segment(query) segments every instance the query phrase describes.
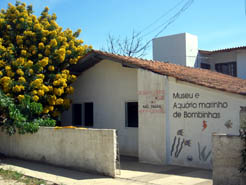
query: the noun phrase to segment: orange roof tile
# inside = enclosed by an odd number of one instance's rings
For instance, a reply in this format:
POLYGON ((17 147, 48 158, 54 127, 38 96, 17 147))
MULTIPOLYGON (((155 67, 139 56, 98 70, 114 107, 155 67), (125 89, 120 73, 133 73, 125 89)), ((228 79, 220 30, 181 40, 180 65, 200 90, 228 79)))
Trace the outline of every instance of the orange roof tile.
POLYGON ((246 80, 234 77, 220 73, 204 69, 187 67, 170 63, 157 61, 148 60, 114 54, 96 50, 93 50, 81 58, 77 65, 71 68, 74 72, 81 72, 101 61, 104 59, 108 59, 114 61, 122 63, 122 65, 139 68, 145 69, 159 74, 173 77, 179 80, 211 88, 238 94, 242 95, 246 95, 246 80))

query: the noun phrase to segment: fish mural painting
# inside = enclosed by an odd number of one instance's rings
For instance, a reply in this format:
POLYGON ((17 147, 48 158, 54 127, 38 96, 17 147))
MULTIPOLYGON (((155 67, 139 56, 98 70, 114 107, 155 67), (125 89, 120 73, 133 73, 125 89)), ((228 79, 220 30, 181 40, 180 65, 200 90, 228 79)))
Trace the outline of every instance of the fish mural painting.
POLYGON ((182 142, 180 137, 177 138, 175 135, 173 142, 171 150, 171 156, 175 155, 174 156, 175 158, 179 158, 178 157, 182 150, 184 145, 184 141, 185 141, 183 138, 182 142), (177 139, 177 144, 176 142, 177 139))
POLYGON ((191 147, 191 141, 190 139, 186 139, 182 136, 184 136, 184 129, 179 129, 177 132, 177 136, 174 137, 173 142, 171 146, 171 156, 175 156, 173 157, 178 158, 180 154, 182 151, 183 147, 188 146, 186 147, 191 147))
POLYGON ((176 146, 175 156, 177 159, 183 148, 184 140, 183 138, 182 142, 180 138, 178 138, 178 142, 176 146), (180 144, 180 142, 181 142, 181 143, 180 144))
POLYGON ((204 120, 202 124, 202 131, 204 131, 207 127, 207 121, 204 120))
POLYGON ((226 124, 224 124, 227 129, 233 128, 232 127, 233 124, 231 120, 229 120, 224 123, 226 124))
POLYGON ((187 155, 187 161, 191 161, 189 162, 193 161, 193 156, 191 155, 187 155))
POLYGON ((184 129, 181 129, 177 131, 177 135, 183 136, 184 132, 184 129))
POLYGON ((191 145, 191 140, 185 140, 184 143, 184 145, 190 147, 191 145))

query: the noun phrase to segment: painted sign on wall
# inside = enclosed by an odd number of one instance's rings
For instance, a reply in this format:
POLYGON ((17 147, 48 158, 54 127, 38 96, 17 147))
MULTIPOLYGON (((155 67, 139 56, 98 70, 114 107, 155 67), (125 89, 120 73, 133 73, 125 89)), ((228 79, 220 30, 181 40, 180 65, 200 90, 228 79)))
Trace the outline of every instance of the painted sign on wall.
POLYGON ((144 104, 139 107, 139 113, 164 113, 164 107, 163 103, 164 97, 164 90, 141 90, 139 91, 138 92, 138 96, 140 96, 145 100, 144 104))
POLYGON ((227 109, 229 105, 227 101, 202 101, 198 98, 200 98, 200 93, 196 92, 192 93, 183 93, 175 92, 177 93, 173 93, 172 97, 174 101, 172 107, 174 111, 173 115, 173 118, 186 118, 184 119, 191 118, 200 118, 204 119, 211 118, 217 119, 221 118, 221 113, 218 111, 221 109, 227 109), (183 101, 181 103, 180 99, 181 100, 183 101), (186 100, 185 102, 182 100, 186 100))
MULTIPOLYGON (((211 158, 212 140, 211 142, 212 133, 216 132, 221 133, 238 134, 239 126, 239 119, 240 105, 241 107, 243 102, 233 95, 224 93, 224 92, 203 88, 186 83, 174 81, 170 81, 169 84, 169 118, 170 132, 169 153, 170 164, 190 166, 207 168, 211 168, 212 164, 211 158)), ((243 112, 242 108, 240 112, 243 112)))

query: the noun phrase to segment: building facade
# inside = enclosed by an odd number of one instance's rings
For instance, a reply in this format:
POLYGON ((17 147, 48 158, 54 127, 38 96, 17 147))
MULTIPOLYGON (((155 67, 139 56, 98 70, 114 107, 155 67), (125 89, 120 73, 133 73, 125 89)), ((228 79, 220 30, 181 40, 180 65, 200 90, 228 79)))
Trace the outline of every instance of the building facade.
POLYGON ((197 36, 187 33, 183 33, 181 34, 177 34, 153 39, 153 59, 160 61, 169 61, 172 63, 178 64, 191 67, 207 69, 229 75, 244 79, 246 79, 246 71, 244 70, 246 66, 246 46, 240 47, 223 49, 211 51, 199 50, 198 47, 198 40, 197 36))
POLYGON ((71 97, 73 104, 69 110, 62 115, 62 119, 63 125, 73 125, 97 128, 107 128, 116 129, 118 134, 118 140, 121 154, 125 155, 138 157, 139 161, 143 162, 159 164, 171 164, 207 168, 211 168, 211 137, 214 132, 220 133, 237 134, 240 127, 240 115, 246 115, 242 114, 246 105, 246 81, 238 78, 207 70, 187 67, 164 62, 150 61, 135 58, 116 55, 99 51, 92 51, 80 60, 78 64, 71 69, 74 73, 79 75, 78 80, 74 83, 75 91, 71 97))

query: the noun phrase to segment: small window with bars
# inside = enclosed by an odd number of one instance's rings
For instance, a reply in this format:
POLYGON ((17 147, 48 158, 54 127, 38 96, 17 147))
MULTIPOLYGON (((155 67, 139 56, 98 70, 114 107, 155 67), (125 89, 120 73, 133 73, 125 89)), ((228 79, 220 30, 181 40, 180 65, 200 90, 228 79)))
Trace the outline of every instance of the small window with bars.
POLYGON ((236 77, 237 75, 237 66, 236 62, 229 62, 227 63, 221 63, 215 64, 215 70, 218 72, 229 75, 234 76, 236 77))

